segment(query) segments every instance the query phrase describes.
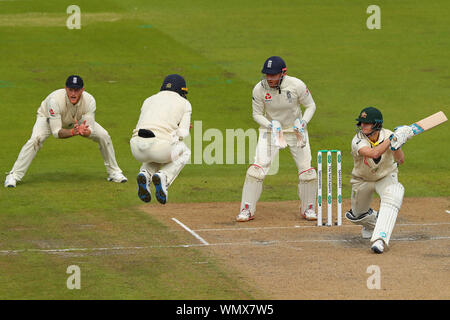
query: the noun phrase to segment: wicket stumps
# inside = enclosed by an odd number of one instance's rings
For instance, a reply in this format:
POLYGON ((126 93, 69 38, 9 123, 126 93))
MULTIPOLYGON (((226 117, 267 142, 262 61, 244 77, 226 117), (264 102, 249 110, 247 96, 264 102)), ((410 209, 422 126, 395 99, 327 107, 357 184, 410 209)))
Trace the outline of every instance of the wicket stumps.
POLYGON ((327 226, 332 226, 333 222, 332 213, 332 153, 336 153, 337 181, 337 221, 335 224, 339 226, 342 225, 342 167, 341 150, 319 150, 317 156, 317 165, 318 185, 317 200, 318 198, 317 209, 317 226, 323 226, 322 219, 322 168, 322 153, 326 153, 327 167, 327 226))

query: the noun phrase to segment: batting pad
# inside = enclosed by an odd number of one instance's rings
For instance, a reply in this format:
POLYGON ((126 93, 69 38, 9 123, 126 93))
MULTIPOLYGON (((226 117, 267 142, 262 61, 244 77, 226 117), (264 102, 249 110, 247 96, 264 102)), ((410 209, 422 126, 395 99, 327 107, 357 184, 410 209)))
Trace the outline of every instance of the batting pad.
POLYGON ((388 186, 382 196, 378 217, 373 234, 371 240, 373 242, 380 239, 384 241, 387 247, 394 228, 398 213, 402 203, 404 192, 403 186, 399 183, 392 185, 388 186))
POLYGON ((308 209, 315 211, 316 204, 317 190, 317 179, 313 179, 315 180, 305 181, 300 181, 298 185, 298 189, 299 197, 301 201, 301 212, 302 214, 308 209))
POLYGON ((251 214, 255 214, 256 208, 256 204, 259 199, 262 192, 263 185, 263 181, 247 174, 244 184, 242 193, 241 210, 245 207, 245 203, 249 204, 251 214))

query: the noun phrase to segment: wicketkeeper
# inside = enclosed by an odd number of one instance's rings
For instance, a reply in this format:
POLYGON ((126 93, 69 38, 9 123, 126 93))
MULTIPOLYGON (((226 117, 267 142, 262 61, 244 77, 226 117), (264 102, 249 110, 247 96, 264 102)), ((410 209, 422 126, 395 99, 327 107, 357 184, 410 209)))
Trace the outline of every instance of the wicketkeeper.
POLYGON ((351 210, 346 213, 346 218, 353 223, 363 226, 362 231, 362 238, 371 238, 371 250, 376 253, 382 253, 389 243, 398 214, 401 207, 404 193, 404 186, 398 182, 398 165, 404 163, 404 153, 400 148, 413 134, 410 128, 405 126, 397 129, 393 132, 383 127, 383 118, 381 112, 373 107, 367 107, 362 110, 356 120, 358 131, 352 141, 352 154, 354 161, 354 165, 351 182, 352 186, 351 205, 351 210), (380 197, 380 207, 378 212, 369 207, 375 191, 380 197))
POLYGON ((311 167, 311 151, 308 136, 307 126, 314 114, 316 106, 310 92, 304 82, 299 79, 287 75, 287 68, 283 59, 277 56, 272 56, 265 61, 262 70, 262 80, 254 87, 252 104, 254 120, 260 125, 259 134, 254 163, 248 168, 243 188, 240 214, 236 217, 236 221, 248 221, 254 218, 257 203, 262 192, 263 182, 273 160, 279 150, 288 146, 298 170, 298 194, 301 201, 300 215, 308 220, 316 220, 317 216, 315 211, 317 190, 317 177, 316 170, 311 167), (306 109, 302 115, 301 105, 306 109))
POLYGON ((44 141, 51 135, 59 139, 65 139, 80 136, 90 139, 98 144, 108 175, 107 181, 120 182, 126 182, 127 178, 123 174, 116 161, 112 141, 107 131, 99 124, 95 120, 96 101, 93 96, 84 90, 84 86, 82 78, 77 75, 72 75, 67 78, 65 88, 56 90, 47 96, 37 111, 37 118, 32 133, 31 137, 22 148, 13 167, 7 176, 5 182, 5 187, 16 187, 16 183, 22 179, 34 158, 43 145, 44 141))
POLYGON ((143 104, 138 122, 130 141, 131 151, 136 160, 142 163, 137 179, 138 187, 138 197, 145 202, 151 202, 150 186, 152 181, 155 186, 155 192, 158 203, 165 204, 168 199, 168 188, 179 174, 189 160, 191 152, 182 140, 189 135, 192 106, 185 96, 188 92, 184 78, 177 74, 171 74, 164 79, 160 92, 146 99, 143 104))

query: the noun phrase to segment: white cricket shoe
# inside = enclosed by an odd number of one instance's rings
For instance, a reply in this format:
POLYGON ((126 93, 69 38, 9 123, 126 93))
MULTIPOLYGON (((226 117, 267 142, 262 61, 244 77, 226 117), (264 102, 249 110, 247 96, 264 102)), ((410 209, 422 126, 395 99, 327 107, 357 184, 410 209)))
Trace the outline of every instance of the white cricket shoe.
POLYGON ((167 183, 167 178, 165 174, 161 172, 156 172, 152 177, 152 181, 155 186, 155 194, 158 202, 162 203, 160 204, 164 204, 166 203, 168 198, 167 183))
POLYGON ((147 171, 143 170, 138 174, 137 178, 138 190, 138 196, 142 201, 147 202, 147 203, 151 201, 150 185, 151 183, 151 176, 147 171))
POLYGON ((307 209, 302 215, 303 218, 309 221, 313 221, 317 220, 317 215, 314 210, 310 209, 307 209))
POLYGON ((107 179, 108 181, 113 182, 120 183, 124 183, 128 181, 126 177, 121 173, 113 173, 112 175, 111 173, 107 179))
POLYGON ((362 229, 362 238, 365 239, 369 239, 371 238, 373 233, 373 229, 368 229, 368 228, 363 226, 362 229))
POLYGON ((372 244, 371 249, 373 252, 379 254, 383 253, 384 249, 384 244, 383 240, 379 239, 380 240, 377 240, 372 244))
POLYGON ((245 205, 243 209, 241 211, 236 218, 236 221, 241 222, 245 222, 254 219, 254 214, 253 216, 249 208, 249 204, 245 203, 245 205))
POLYGON ((17 182, 13 175, 12 174, 8 174, 6 177, 5 181, 4 186, 7 187, 15 188, 16 186, 16 182, 17 182))

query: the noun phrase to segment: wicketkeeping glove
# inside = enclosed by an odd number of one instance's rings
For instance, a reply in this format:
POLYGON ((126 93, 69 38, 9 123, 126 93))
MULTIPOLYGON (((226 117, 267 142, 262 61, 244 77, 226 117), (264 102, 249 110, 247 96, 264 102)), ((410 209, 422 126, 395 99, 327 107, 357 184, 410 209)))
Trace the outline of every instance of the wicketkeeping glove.
POLYGON ((286 147, 287 147, 287 143, 285 139, 284 138, 280 122, 276 120, 272 120, 271 124, 272 126, 272 131, 271 136, 273 145, 277 147, 282 149, 286 147))
POLYGON ((299 146, 303 149, 306 145, 307 140, 306 131, 307 122, 303 120, 301 120, 297 118, 294 122, 294 124, 293 128, 297 136, 297 146, 299 146))

